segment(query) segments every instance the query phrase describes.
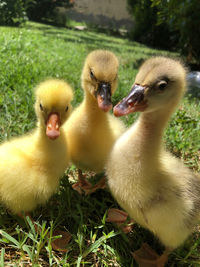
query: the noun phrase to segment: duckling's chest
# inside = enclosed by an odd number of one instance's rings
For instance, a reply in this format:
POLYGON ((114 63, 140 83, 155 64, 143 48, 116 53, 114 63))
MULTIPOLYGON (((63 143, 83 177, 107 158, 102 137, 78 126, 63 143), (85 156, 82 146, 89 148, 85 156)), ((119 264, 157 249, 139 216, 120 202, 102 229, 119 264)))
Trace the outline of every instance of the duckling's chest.
POLYGON ((76 165, 81 168, 85 169, 89 169, 95 171, 103 171, 104 166, 112 145, 112 140, 109 142, 101 140, 91 138, 90 141, 83 138, 81 143, 76 143, 76 147, 74 147, 73 151, 72 149, 71 158, 75 165, 76 165))
POLYGON ((97 169, 101 171, 103 168, 108 155, 112 147, 115 140, 114 134, 112 132, 110 128, 106 123, 102 123, 98 122, 99 123, 94 124, 88 121, 87 124, 80 125, 80 126, 76 133, 69 138, 70 155, 73 162, 78 166, 88 169, 97 169))
POLYGON ((59 177, 62 176, 69 163, 69 154, 66 146, 58 146, 53 149, 50 148, 49 151, 47 149, 44 153, 43 149, 36 151, 33 160, 33 164, 35 168, 39 171, 46 173, 47 173, 51 176, 55 177, 59 177))
POLYGON ((140 146, 137 142, 129 142, 129 135, 124 135, 118 139, 117 143, 115 144, 110 157, 108 161, 106 171, 107 169, 108 183, 111 191, 114 196, 123 208, 130 212, 131 211, 135 213, 133 217, 138 217, 138 213, 143 217, 141 208, 146 201, 151 198, 154 193, 154 190, 152 182, 150 178, 152 174, 149 167, 147 167, 144 161, 146 161, 145 156, 141 154, 140 146))

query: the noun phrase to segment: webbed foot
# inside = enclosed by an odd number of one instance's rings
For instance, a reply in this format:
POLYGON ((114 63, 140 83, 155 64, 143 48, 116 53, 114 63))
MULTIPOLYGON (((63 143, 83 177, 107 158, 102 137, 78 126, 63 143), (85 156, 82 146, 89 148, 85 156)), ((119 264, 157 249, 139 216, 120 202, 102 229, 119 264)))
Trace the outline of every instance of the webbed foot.
POLYGON ((164 267, 168 260, 168 250, 165 251, 161 256, 156 253, 147 243, 143 243, 140 249, 132 253, 133 256, 136 261, 140 267, 164 267))

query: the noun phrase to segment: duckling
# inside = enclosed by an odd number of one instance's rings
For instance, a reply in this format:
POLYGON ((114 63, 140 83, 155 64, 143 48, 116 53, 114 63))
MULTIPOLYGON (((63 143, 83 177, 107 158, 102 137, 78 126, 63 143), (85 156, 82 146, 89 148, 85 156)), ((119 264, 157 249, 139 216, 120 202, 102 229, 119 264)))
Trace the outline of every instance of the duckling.
POLYGON ((109 187, 113 195, 118 202, 136 222, 153 232, 165 246, 166 250, 160 257, 153 252, 147 245, 143 245, 142 249, 134 253, 135 259, 143 266, 148 263, 148 266, 163 266, 167 259, 168 253, 182 244, 191 233, 193 227, 200 218, 200 177, 184 166, 182 162, 165 150, 162 139, 164 130, 171 115, 180 101, 186 89, 186 71, 182 63, 176 60, 165 57, 155 57, 144 62, 140 69, 130 92, 123 100, 114 107, 114 115, 121 116, 134 112, 142 112, 139 118, 116 142, 112 150, 106 166, 109 187), (153 260, 143 259, 141 255, 145 253, 153 260))
POLYGON ((107 112, 112 108, 111 97, 117 88, 118 59, 112 52, 104 50, 94 50, 86 58, 82 73, 82 86, 84 90, 84 100, 73 112, 70 118, 64 126, 68 140, 69 140, 68 146, 71 160, 79 169, 79 174, 78 183, 72 187, 81 193, 83 189, 86 193, 93 192, 98 188, 103 188, 105 185, 105 179, 102 179, 91 191, 91 185, 82 175, 81 169, 93 171, 97 173, 104 171, 104 167, 109 153, 115 141, 125 129, 124 125, 121 121, 107 112))
POLYGON ((67 120, 71 110, 71 101, 73 96, 73 92, 70 86, 62 80, 50 79, 41 83, 35 90, 36 101, 35 102, 35 110, 38 120, 36 129, 29 133, 21 137, 14 138, 0 145, 0 201, 14 213, 28 212, 32 210, 39 204, 44 204, 55 191, 59 184, 59 180, 69 163, 69 155, 67 147, 66 137, 62 128, 63 123, 67 120))

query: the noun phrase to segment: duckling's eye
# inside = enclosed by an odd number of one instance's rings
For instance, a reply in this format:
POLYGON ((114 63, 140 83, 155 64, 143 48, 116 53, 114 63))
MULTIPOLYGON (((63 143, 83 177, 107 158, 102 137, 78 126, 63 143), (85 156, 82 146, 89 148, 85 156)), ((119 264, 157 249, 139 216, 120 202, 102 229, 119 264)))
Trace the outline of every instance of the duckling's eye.
POLYGON ((92 70, 90 70, 90 76, 92 79, 95 78, 94 74, 92 70))
POLYGON ((65 111, 66 113, 68 110, 68 106, 66 106, 65 111))
POLYGON ((162 80, 164 81, 160 81, 158 84, 158 88, 160 91, 164 91, 168 83, 169 82, 162 80))
POLYGON ((40 110, 43 111, 44 109, 41 103, 40 104, 40 110))

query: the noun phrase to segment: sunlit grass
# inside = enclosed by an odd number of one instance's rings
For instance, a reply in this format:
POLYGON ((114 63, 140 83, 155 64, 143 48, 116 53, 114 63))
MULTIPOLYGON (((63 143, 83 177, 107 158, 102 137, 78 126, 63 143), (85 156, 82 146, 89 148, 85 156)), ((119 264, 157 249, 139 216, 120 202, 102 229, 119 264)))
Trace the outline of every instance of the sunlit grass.
MULTIPOLYGON (((77 178, 76 168, 72 166, 66 173, 62 180, 58 192, 49 201, 47 205, 38 208, 31 214, 43 231, 39 234, 35 233, 31 223, 27 218, 25 222, 19 218, 7 212, 3 206, 0 210, 0 241, 1 245, 0 266, 6 266, 13 264, 12 266, 44 266, 118 266, 127 267, 136 266, 130 252, 138 249, 142 242, 147 242, 160 253, 162 248, 157 240, 151 233, 136 225, 131 233, 126 235, 116 227, 105 221, 107 210, 112 207, 118 207, 108 190, 101 190, 89 196, 81 196, 71 188, 71 178, 77 178), (50 240, 54 227, 59 227, 70 232, 72 237, 66 253, 57 252, 52 250, 50 240)), ((48 77, 55 77, 65 79, 74 87, 75 92, 74 107, 82 101, 83 94, 80 83, 81 71, 85 57, 92 49, 109 49, 117 55, 120 61, 118 89, 112 100, 115 105, 130 89, 141 62, 151 56, 159 54, 175 56, 168 52, 152 49, 138 43, 132 42, 125 38, 116 37, 89 31, 79 31, 33 23, 28 23, 24 28, 18 28, 0 27, 0 72, 1 76, 0 83, 0 142, 24 133, 35 127, 35 116, 33 106, 33 88, 41 81, 48 77)), ((186 96, 182 102, 181 106, 173 116, 165 133, 165 141, 167 148, 180 158, 195 171, 200 171, 199 159, 200 141, 200 108, 199 99, 186 96)), ((170 257, 168 266, 200 266, 199 245, 200 237, 198 227, 194 233, 183 246, 172 253, 170 257)), ((128 126, 135 120, 137 115, 122 118, 128 126)))

